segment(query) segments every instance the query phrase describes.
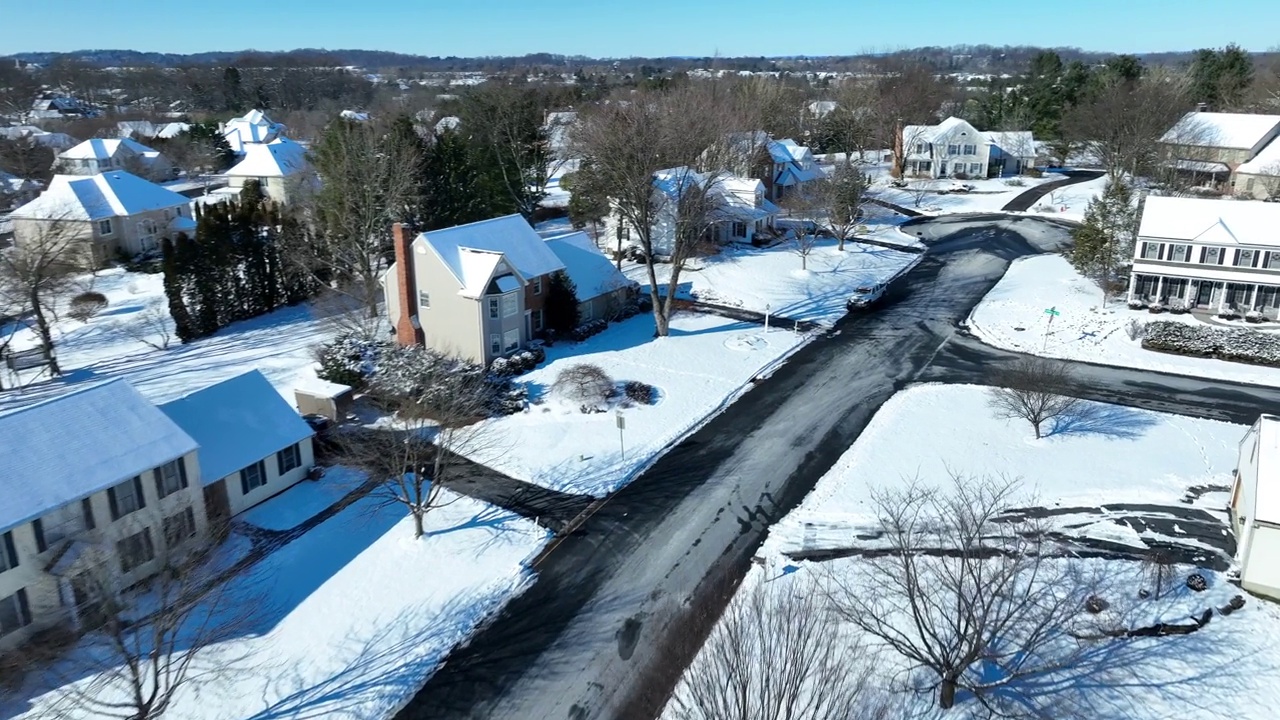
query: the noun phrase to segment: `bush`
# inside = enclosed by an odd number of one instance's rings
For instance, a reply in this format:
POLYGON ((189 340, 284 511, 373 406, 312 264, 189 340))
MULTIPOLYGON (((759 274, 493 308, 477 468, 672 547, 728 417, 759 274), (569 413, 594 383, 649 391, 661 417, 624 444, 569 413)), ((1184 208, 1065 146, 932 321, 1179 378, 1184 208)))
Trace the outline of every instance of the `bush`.
POLYGON ((1139 340, 1145 336, 1146 324, 1140 321, 1136 318, 1131 318, 1126 324, 1125 328, 1126 334, 1130 340, 1139 340))
POLYGON ((952 174, 952 178, 956 180, 965 180, 969 179, 969 175, 964 172, 956 172, 952 174))
POLYGON ((1026 182, 1022 178, 1018 177, 1014 177, 1004 181, 1005 186, 1018 187, 1022 187, 1026 186, 1026 182))
POLYGON ((1252 310, 1245 313, 1245 321, 1251 323, 1261 323, 1265 321, 1265 317, 1261 311, 1252 310))
POLYGON ((545 352, 540 346, 536 346, 520 351, 510 356, 495 358, 489 366, 489 372, 499 377, 513 377, 530 371, 545 360, 545 352))
POLYGON ((607 409, 608 401, 615 393, 614 382, 606 372, 598 366, 586 364, 577 364, 560 372, 551 389, 552 394, 579 407, 584 412, 599 412, 607 409))
POLYGON ((1212 358, 1260 365, 1280 367, 1280 337, 1244 328, 1223 328, 1169 321, 1155 321, 1147 324, 1142 347, 1149 350, 1191 356, 1212 358))
POLYGON ((337 336, 333 341, 320 347, 316 354, 320 367, 317 374, 321 379, 359 389, 363 388, 376 370, 381 356, 392 347, 389 342, 376 340, 350 333, 337 336))
POLYGON ((108 303, 106 296, 98 292, 90 291, 78 294, 70 301, 69 317, 83 322, 88 320, 107 307, 108 303))
POLYGON ((1031 167, 1026 169, 1026 173, 1029 177, 1036 178, 1043 178, 1044 173, 1040 168, 1031 167))
POLYGON ((1186 586, 1190 589, 1196 592, 1202 592, 1208 589, 1208 582, 1206 577, 1199 573, 1194 573, 1186 578, 1186 586))
POLYGON ((1151 303, 1148 307, 1148 312, 1152 314, 1159 314, 1165 311, 1165 307, 1161 304, 1157 302, 1158 303, 1151 303))
POLYGON ((1139 310, 1144 309, 1148 306, 1144 301, 1137 299, 1133 299, 1128 301, 1127 306, 1132 310, 1139 310))
POLYGON ((601 332, 607 328, 608 324, 606 320, 593 320, 578 326, 573 330, 570 336, 572 340, 579 342, 583 341, 601 332))
POLYGON ((654 400, 655 388, 649 384, 639 381, 627 381, 624 386, 624 394, 630 400, 638 404, 649 405, 653 404, 654 400))

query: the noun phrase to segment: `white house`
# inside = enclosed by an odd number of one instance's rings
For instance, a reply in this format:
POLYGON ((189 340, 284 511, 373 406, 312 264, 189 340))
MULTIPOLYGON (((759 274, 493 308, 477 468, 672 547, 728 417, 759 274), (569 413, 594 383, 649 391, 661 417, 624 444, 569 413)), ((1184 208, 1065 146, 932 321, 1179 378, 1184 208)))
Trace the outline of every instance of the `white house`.
POLYGON ((1263 414, 1248 431, 1239 445, 1239 455, 1229 508, 1231 521, 1237 544, 1235 562, 1239 566, 1241 585, 1246 590, 1280 600, 1280 417, 1263 414))
MULTIPOLYGON (((728 156, 727 169, 735 175, 746 178, 757 178, 763 182, 767 199, 775 202, 794 192, 801 191, 805 184, 824 178, 810 149, 797 143, 791 139, 775 139, 762 131, 732 133, 728 138, 728 156)), ((722 168, 706 168, 710 170, 718 170, 722 168)))
POLYGON ((1280 307, 1280 234, 1280 204, 1248 201, 1148 196, 1146 200, 1136 241, 1128 299, 1161 304, 1181 303, 1189 309, 1205 308, 1215 312, 1230 308, 1242 314, 1254 310, 1274 320, 1280 307))
POLYGON ((0 590, 0 650, 13 648, 38 630, 64 623, 77 627, 100 606, 105 581, 115 584, 111 591, 126 589, 157 573, 166 559, 207 530, 195 440, 121 379, 78 390, 0 416, 0 590))
POLYGON ((981 132, 965 120, 950 117, 936 125, 908 125, 902 129, 902 143, 905 160, 904 169, 907 175, 937 178, 963 175, 972 178, 983 178, 1005 174, 1017 174, 1034 165, 1036 156, 1036 143, 1029 131, 981 132))
POLYGON ((243 116, 232 119, 223 124, 222 131, 224 137, 234 152, 239 155, 244 153, 247 145, 269 143, 282 136, 285 126, 273 121, 262 111, 255 109, 248 112, 243 116))
POLYGON ((37 127, 28 125, 19 125, 8 127, 0 128, 0 137, 12 141, 25 141, 43 147, 48 147, 56 151, 61 151, 76 145, 77 141, 68 134, 48 132, 37 127))
POLYGON ((81 143, 58 154, 55 163, 55 170, 65 174, 92 175, 113 170, 124 170, 152 179, 166 179, 173 176, 173 167, 161 153, 128 138, 95 138, 81 143))
POLYGON ((1160 142, 1168 154, 1168 162, 1175 169, 1192 177, 1195 181, 1224 190, 1238 190, 1235 175, 1239 166, 1252 160, 1280 134, 1280 115, 1194 111, 1183 117, 1161 137, 1160 142))
POLYGON ((808 114, 811 119, 821 119, 835 111, 838 107, 838 102, 830 100, 817 100, 809 103, 807 107, 808 114))
POLYGON ((268 143, 250 143, 243 145, 243 158, 223 174, 228 182, 227 192, 238 195, 248 181, 256 180, 268 198, 281 203, 287 203, 291 196, 295 196, 301 185, 310 183, 313 177, 304 147, 288 138, 280 137, 268 143))
POLYGON ((128 138, 135 137, 170 139, 176 137, 190 129, 190 124, 181 122, 174 122, 157 124, 147 120, 135 120, 131 121, 117 121, 117 133, 119 138, 128 138))
POLYGON ((160 411, 199 444, 199 469, 207 515, 212 523, 224 523, 230 518, 284 491, 306 477, 314 463, 313 430, 258 370, 251 371, 194 392, 160 406, 160 411))

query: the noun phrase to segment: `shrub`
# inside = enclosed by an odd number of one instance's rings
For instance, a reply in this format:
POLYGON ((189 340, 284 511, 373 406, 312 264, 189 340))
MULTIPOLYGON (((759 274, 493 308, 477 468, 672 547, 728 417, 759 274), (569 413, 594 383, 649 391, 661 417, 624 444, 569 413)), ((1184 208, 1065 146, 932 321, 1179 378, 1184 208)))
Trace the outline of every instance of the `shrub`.
POLYGON ((1043 177, 1044 173, 1040 168, 1031 167, 1026 169, 1026 174, 1030 177, 1035 178, 1039 178, 1043 177))
POLYGON ((648 405, 653 404, 654 400, 655 388, 649 384, 639 381, 627 381, 624 386, 624 393, 627 398, 632 401, 639 404, 648 405))
POLYGON ((1130 340, 1139 340, 1145 336, 1146 324, 1140 321, 1136 318, 1131 318, 1126 324, 1125 331, 1130 340))
POLYGON ((576 286, 564 271, 553 273, 549 280, 544 303, 544 325, 550 333, 561 335, 571 333, 580 323, 579 303, 576 293, 576 286))
POLYGON ((1241 316, 1238 311, 1234 309, 1224 307, 1217 314, 1218 318, 1230 320, 1237 319, 1241 316))
POLYGON ((965 180, 969 179, 969 175, 964 172, 956 172, 952 174, 953 179, 958 180, 965 180))
POLYGON ((1138 310, 1145 309, 1147 305, 1145 302, 1139 299, 1133 299, 1129 300, 1127 304, 1130 309, 1134 310, 1138 310))
POLYGON ((1188 324, 1170 321, 1155 321, 1147 324, 1142 346, 1150 350, 1190 356, 1214 358, 1238 362, 1270 366, 1280 366, 1280 337, 1245 328, 1227 328, 1188 324))
POLYGON ((100 292, 91 291, 78 294, 70 301, 69 317, 83 322, 89 320, 108 305, 107 297, 100 292))
POLYGON ((1186 586, 1190 589, 1196 592, 1202 592, 1208 589, 1208 582, 1205 576, 1199 573, 1193 573, 1186 578, 1186 586))
POLYGON ((1018 187, 1022 187, 1026 186, 1026 182, 1022 178, 1018 177, 1014 177, 1004 181, 1005 186, 1018 187))
POLYGON ((317 374, 321 379, 359 389, 364 387, 369 377, 373 375, 381 357, 392 346, 388 342, 371 339, 352 333, 348 333, 337 336, 333 341, 320 347, 316 354, 320 367, 317 374))
POLYGON ((541 347, 536 346, 520 351, 510 356, 495 358, 489 366, 489 372, 499 377, 511 377, 526 373, 545 360, 545 352, 541 347))
POLYGON ((605 410, 608 401, 614 393, 614 382, 604 370, 597 366, 588 364, 577 364, 560 372, 555 381, 551 390, 554 395, 577 406, 584 412, 595 412, 605 410))
POLYGON ((1245 313, 1245 321, 1251 323, 1261 323, 1265 321, 1265 317, 1261 311, 1252 310, 1245 313))
POLYGON ((1165 308, 1163 305, 1157 302, 1158 303, 1151 303, 1148 307, 1148 312, 1152 314, 1159 314, 1164 312, 1165 308))
POLYGON ((590 337, 599 333, 606 329, 608 325, 607 321, 603 320, 593 320, 576 327, 570 335, 571 339, 578 342, 584 341, 590 337))

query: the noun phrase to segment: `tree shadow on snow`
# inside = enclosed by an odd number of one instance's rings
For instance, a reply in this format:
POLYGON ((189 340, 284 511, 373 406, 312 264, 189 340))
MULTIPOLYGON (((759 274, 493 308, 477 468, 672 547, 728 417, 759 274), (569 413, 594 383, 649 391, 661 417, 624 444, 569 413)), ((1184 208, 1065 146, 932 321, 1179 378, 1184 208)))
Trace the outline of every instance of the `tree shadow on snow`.
POLYGON ((1080 403, 1072 412, 1054 419, 1044 436, 1049 437, 1064 435, 1096 435, 1116 439, 1138 439, 1150 428, 1158 424, 1158 420, 1151 414, 1123 406, 1093 403, 1080 403))

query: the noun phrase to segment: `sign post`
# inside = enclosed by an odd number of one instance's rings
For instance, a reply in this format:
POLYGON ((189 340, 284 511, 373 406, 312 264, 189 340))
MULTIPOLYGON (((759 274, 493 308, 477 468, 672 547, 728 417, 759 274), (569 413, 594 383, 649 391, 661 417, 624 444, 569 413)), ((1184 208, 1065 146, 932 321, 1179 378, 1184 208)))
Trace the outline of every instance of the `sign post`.
POLYGON ((771 305, 766 303, 766 307, 764 319, 764 331, 767 333, 769 329, 769 321, 770 317, 771 305))
POLYGON ((1045 330, 1042 347, 1042 352, 1044 352, 1047 348, 1048 335, 1054 318, 1060 315, 1060 312, 1056 310, 1056 306, 1044 309, 1044 312, 1048 317, 1045 330))
POLYGON ((625 460, 625 447, 624 440, 625 418, 621 410, 616 411, 616 424, 619 431, 620 449, 621 457, 625 460))

